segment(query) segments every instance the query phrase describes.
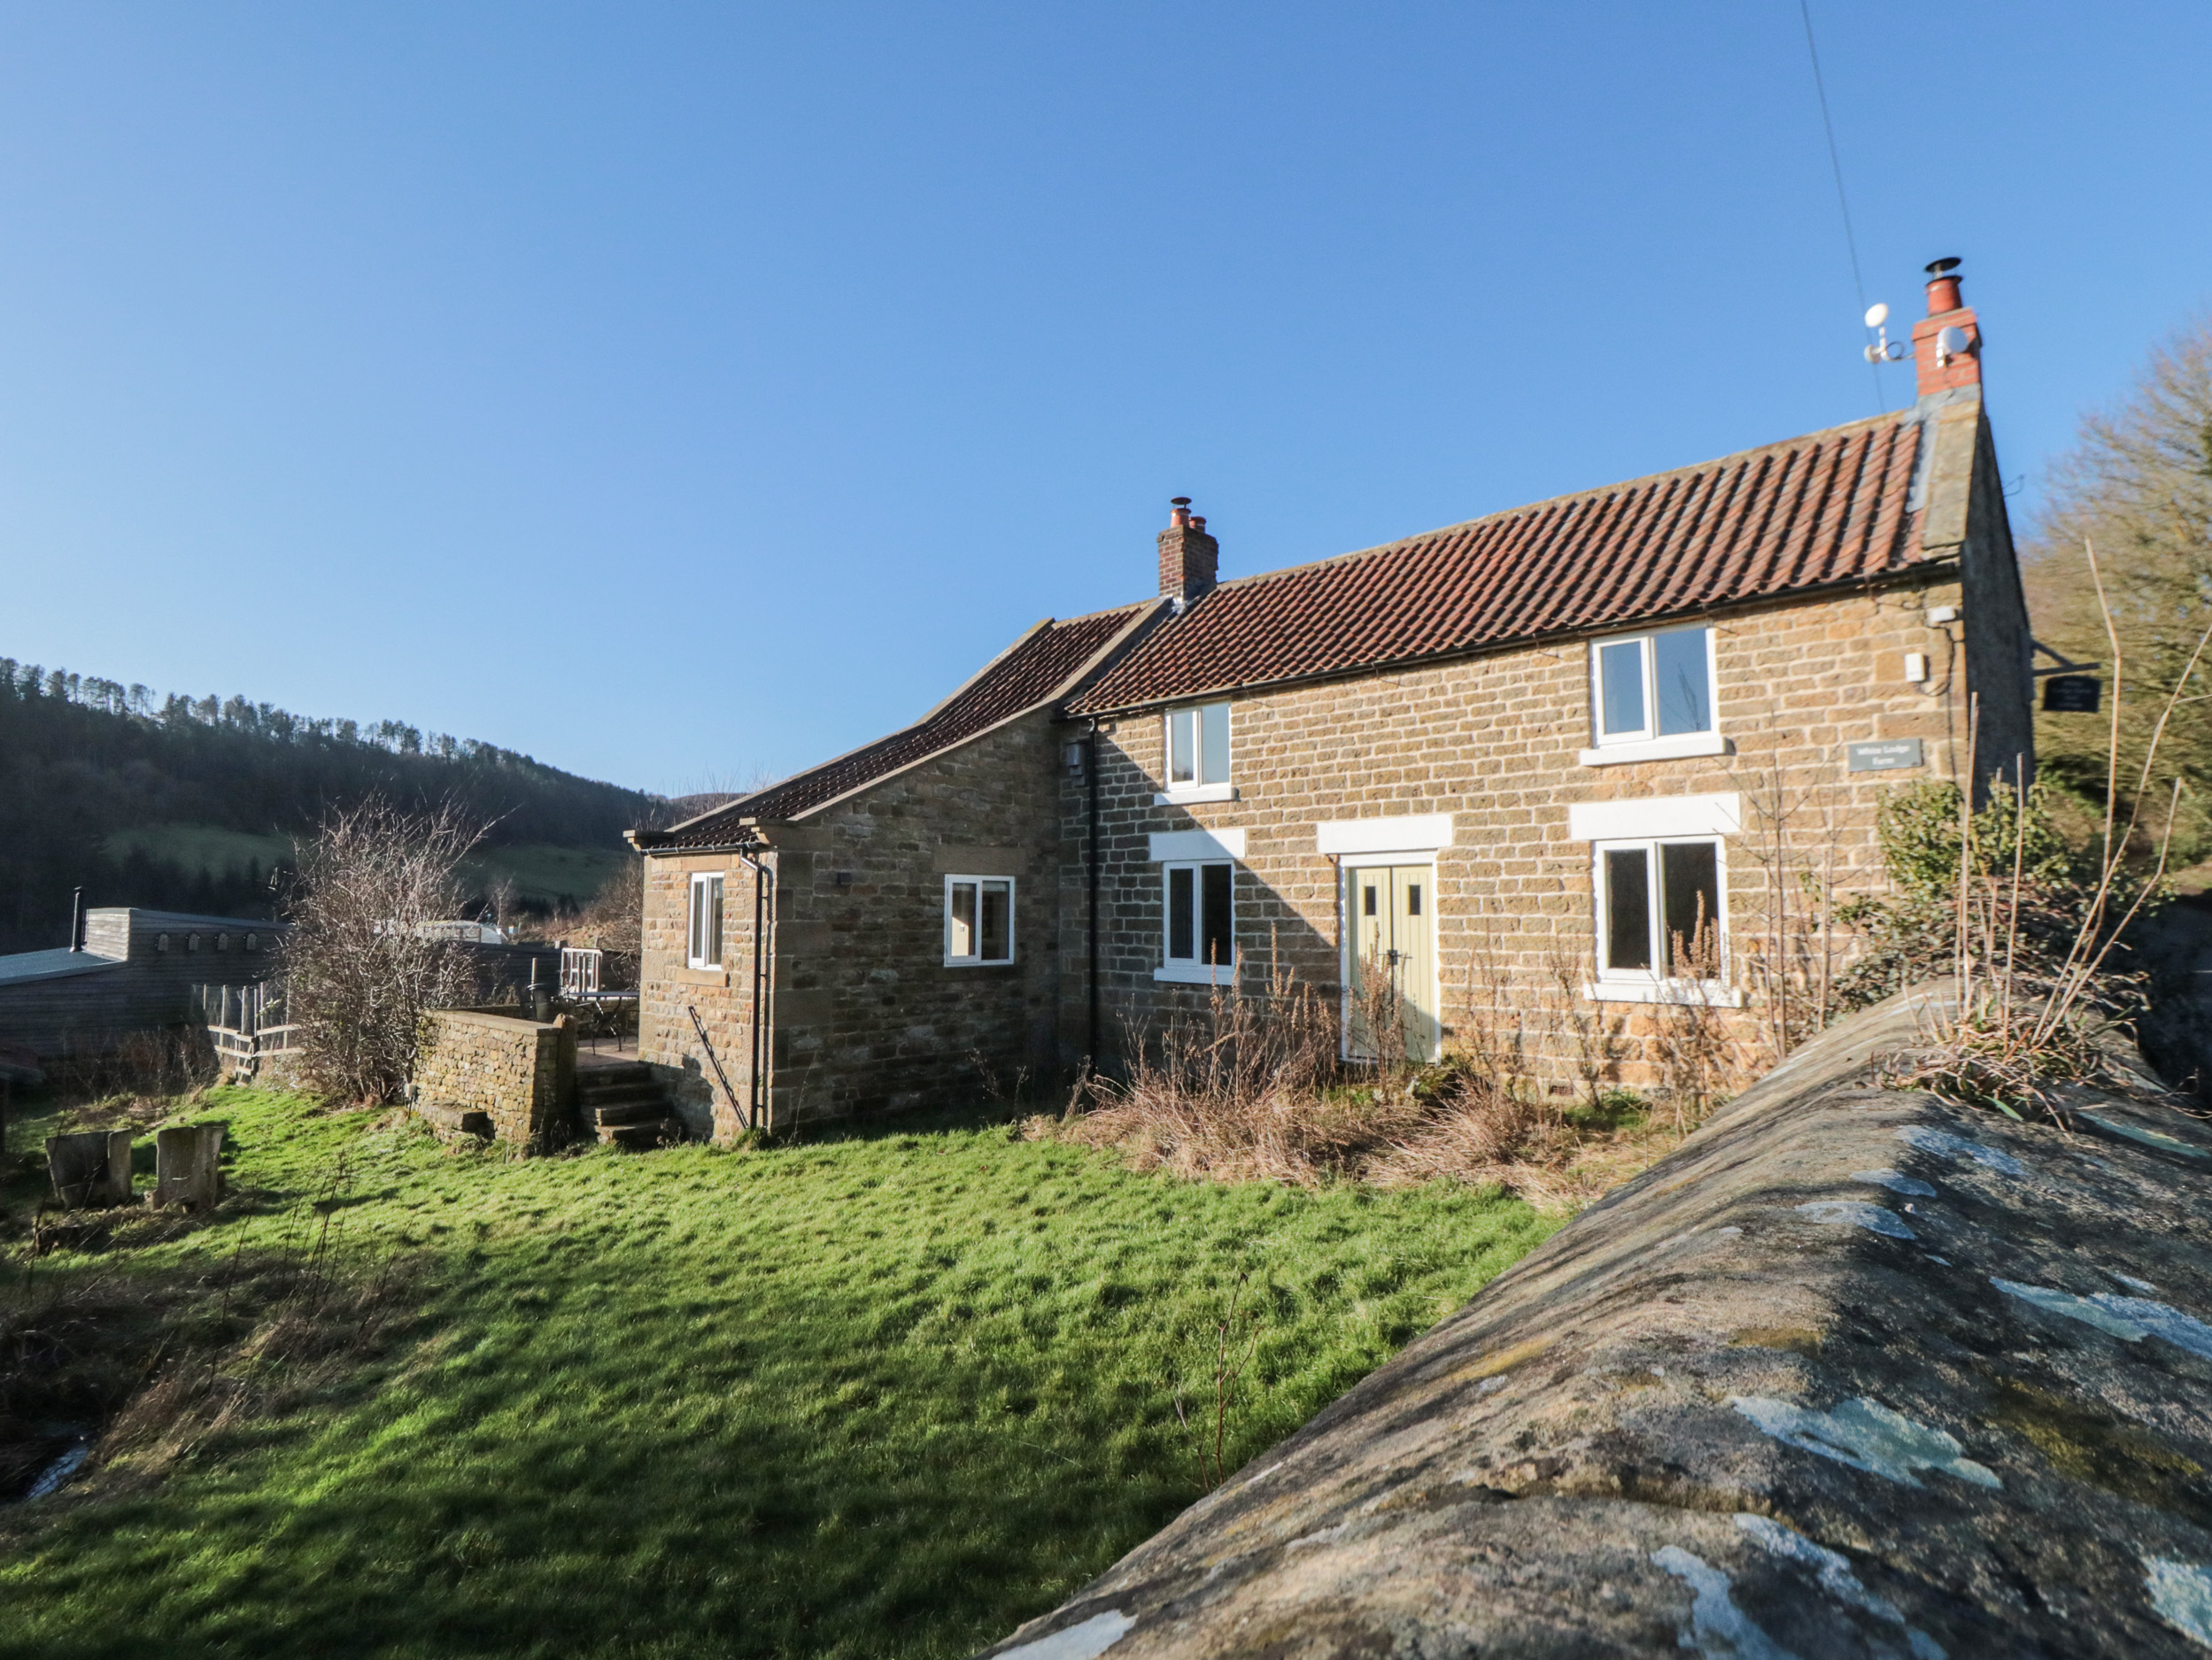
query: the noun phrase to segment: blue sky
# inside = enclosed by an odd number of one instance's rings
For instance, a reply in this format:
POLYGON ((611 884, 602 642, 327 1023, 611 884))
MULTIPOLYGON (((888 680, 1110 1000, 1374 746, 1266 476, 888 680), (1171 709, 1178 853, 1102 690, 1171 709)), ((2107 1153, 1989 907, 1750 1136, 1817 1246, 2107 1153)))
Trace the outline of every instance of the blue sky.
MULTIPOLYGON (((1647 5, 118 5, 0 4, 0 653, 176 691, 242 693, 312 714, 403 718, 624 783, 670 791, 808 765, 918 714, 1028 623, 1144 596, 1169 496, 1190 494, 1222 540, 1225 575, 1274 567, 1859 417, 1876 405, 1796 2, 1647 5)), ((2180 5, 1812 4, 1870 298, 1916 315, 1922 264, 1957 253, 1987 330, 1991 409, 2018 511, 2084 409, 2123 388, 2146 345, 2212 303, 2212 10, 2180 5)))

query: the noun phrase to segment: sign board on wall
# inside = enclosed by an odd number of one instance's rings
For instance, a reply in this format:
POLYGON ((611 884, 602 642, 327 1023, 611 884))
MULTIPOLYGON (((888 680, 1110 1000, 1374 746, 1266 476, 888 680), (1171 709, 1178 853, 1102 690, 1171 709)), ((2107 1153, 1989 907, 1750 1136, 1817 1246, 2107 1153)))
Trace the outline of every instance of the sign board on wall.
POLYGON ((2100 707, 2100 683, 2097 677, 2086 676, 2056 676, 2044 680, 2043 710, 2055 713, 2097 713, 2100 707))
POLYGON ((1922 739, 1912 738, 1853 744, 1847 746, 1847 770, 1852 773, 1873 772, 1916 768, 1923 765, 1922 739))

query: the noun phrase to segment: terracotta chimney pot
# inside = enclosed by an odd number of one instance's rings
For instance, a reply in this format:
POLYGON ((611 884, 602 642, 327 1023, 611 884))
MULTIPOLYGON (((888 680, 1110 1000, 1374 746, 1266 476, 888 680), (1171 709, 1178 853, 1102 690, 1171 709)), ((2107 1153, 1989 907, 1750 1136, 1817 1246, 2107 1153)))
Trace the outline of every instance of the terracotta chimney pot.
POLYGON ((1190 513, 1190 498, 1173 498, 1170 526, 1158 536, 1160 594, 1182 603, 1195 600, 1217 584, 1218 542, 1205 530, 1205 520, 1190 513))

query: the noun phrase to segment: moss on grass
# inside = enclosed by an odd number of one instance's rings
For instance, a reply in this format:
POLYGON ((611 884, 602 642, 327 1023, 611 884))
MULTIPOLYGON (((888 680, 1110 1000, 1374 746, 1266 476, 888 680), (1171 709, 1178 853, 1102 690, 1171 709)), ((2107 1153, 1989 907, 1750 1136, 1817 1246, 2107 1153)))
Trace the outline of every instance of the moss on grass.
POLYGON ((403 1338, 274 1411, 213 1437, 156 1486, 109 1479, 14 1512, 0 1571, 0 1654, 567 1655, 963 1656, 1063 1597, 1198 1496, 1192 1456, 1172 1417, 1173 1384, 1207 1379, 1214 1320, 1240 1270, 1263 1291, 1264 1338, 1233 1432, 1233 1463, 1272 1444, 1538 1242, 1556 1223, 1500 1194, 1442 1185, 1396 1193, 1194 1185, 1126 1171, 1111 1154, 1033 1140, 971 1116, 731 1154, 695 1147, 520 1162, 442 1151, 423 1134, 263 1092, 213 1091, 202 1110, 229 1120, 231 1204, 190 1236, 39 1262, 40 1274, 182 1275, 235 1253, 306 1249, 301 1211, 344 1154, 350 1177, 329 1207, 342 1252, 407 1254, 415 1301, 403 1338))

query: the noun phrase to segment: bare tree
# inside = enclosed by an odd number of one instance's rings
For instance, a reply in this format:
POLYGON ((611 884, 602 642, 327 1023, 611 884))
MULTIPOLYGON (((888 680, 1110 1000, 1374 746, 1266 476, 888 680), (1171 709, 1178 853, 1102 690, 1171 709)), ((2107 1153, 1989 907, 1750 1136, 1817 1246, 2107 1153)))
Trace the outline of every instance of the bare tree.
POLYGON ((385 1100, 398 1098, 412 1074, 422 1013, 460 1001, 470 980, 467 960, 453 942, 438 937, 429 924, 453 915, 460 899, 455 873, 461 860, 480 840, 483 828, 452 805, 413 813, 375 796, 329 816, 303 852, 286 907, 294 929, 283 949, 292 1019, 303 1028, 305 1070, 318 1088, 344 1100, 385 1100))
MULTIPOLYGON (((2185 862, 2212 850, 2212 824, 2202 804, 2212 789, 2212 723, 2205 715, 2212 676, 2193 649, 2212 619, 2212 320, 2205 318, 2154 348, 2135 383, 2115 406, 2085 417, 2075 447, 2053 468, 2050 501, 2028 550, 2027 584, 2038 637, 2073 659, 2102 662, 2114 697, 2124 697, 2125 714, 2114 730, 2105 722, 2067 715, 2041 717, 2037 735, 2038 756, 2046 774, 2094 802, 2103 794, 2108 770, 2117 777, 2123 816, 2138 804, 2128 785, 2145 768, 2162 715, 2170 715, 2158 734, 2162 771, 2185 780, 2173 848, 2185 862), (2101 573, 2092 575, 2083 549, 2093 544, 2101 573)), ((2141 800, 2146 836, 2162 832, 2162 791, 2141 800)))

